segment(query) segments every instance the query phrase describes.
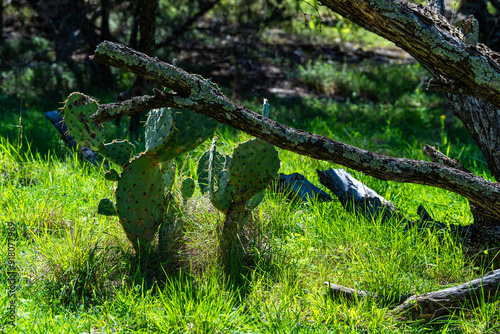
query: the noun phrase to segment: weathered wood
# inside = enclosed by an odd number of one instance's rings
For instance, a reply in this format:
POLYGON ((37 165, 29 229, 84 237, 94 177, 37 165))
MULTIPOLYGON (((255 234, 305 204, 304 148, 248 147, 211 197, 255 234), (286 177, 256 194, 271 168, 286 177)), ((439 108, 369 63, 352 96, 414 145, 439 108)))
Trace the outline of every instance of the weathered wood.
MULTIPOLYGON (((482 277, 457 286, 418 295, 410 294, 399 296, 393 299, 395 304, 399 304, 390 313, 396 316, 411 320, 431 320, 443 316, 448 315, 454 312, 465 308, 476 307, 484 303, 489 303, 497 300, 500 289, 500 268, 487 274, 482 277)), ((324 282, 328 287, 328 295, 346 300, 350 302, 354 302, 364 298, 383 299, 387 300, 387 296, 383 296, 361 290, 356 290, 328 282, 324 282)))
POLYGON ((374 0, 370 1, 358 0, 345 1, 341 0, 323 0, 322 4, 366 29, 375 33, 393 42, 411 55, 432 73, 436 73, 447 82, 459 83, 455 94, 466 94, 483 99, 500 108, 500 67, 496 61, 500 58, 500 54, 479 43, 474 45, 468 44, 463 31, 449 23, 441 14, 432 7, 417 5, 408 1, 386 0, 374 0))
POLYGON ((488 303, 497 300, 500 289, 500 269, 488 273, 482 277, 457 286, 441 290, 413 296, 409 298, 403 303, 394 309, 394 314, 402 316, 408 319, 423 319, 430 320, 440 316, 447 315, 457 310, 463 309, 465 307, 476 307, 483 303, 488 303))

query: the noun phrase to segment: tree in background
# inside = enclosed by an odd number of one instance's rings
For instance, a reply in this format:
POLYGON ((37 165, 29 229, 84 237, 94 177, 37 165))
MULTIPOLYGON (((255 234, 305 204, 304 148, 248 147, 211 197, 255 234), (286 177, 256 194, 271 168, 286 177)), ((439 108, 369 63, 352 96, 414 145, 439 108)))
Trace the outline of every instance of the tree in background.
POLYGON ((462 0, 456 12, 466 18, 470 15, 473 15, 479 24, 479 40, 483 43, 487 45, 493 50, 500 51, 500 28, 498 24, 500 17, 500 2, 497 0, 462 0))

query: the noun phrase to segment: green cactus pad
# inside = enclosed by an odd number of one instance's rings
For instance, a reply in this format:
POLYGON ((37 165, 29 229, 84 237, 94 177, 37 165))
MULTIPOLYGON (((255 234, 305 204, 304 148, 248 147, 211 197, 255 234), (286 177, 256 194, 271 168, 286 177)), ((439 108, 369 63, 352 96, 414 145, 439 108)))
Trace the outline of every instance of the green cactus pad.
POLYGON ((115 203, 114 203, 108 198, 102 198, 99 203, 97 212, 100 214, 108 216, 112 216, 117 214, 117 211, 115 203))
MULTIPOLYGON (((208 191, 209 177, 209 160, 210 150, 208 150, 200 157, 197 168, 198 181, 198 185, 202 194, 204 194, 208 191)), ((214 169, 213 174, 217 183, 219 175, 222 170, 225 163, 225 156, 217 151, 215 151, 215 156, 214 169)))
POLYGON ((212 205, 220 211, 225 214, 230 208, 233 201, 233 195, 234 191, 233 188, 229 182, 229 174, 227 170, 223 170, 220 174, 218 185, 218 189, 214 191, 209 191, 209 195, 212 205))
POLYGON ((254 209, 261 203, 265 196, 266 192, 265 188, 264 190, 258 193, 251 198, 246 204, 246 208, 250 211, 251 211, 254 209))
POLYGON ((114 169, 110 169, 112 170, 107 171, 104 176, 106 180, 111 181, 119 181, 120 177, 120 176, 116 170, 114 169))
POLYGON ((181 185, 181 195, 184 200, 186 200, 192 197, 194 193, 195 189, 195 183, 194 179, 190 178, 185 178, 187 179, 184 179, 181 185))
POLYGON ((156 156, 150 153, 143 153, 128 164, 124 168, 116 190, 117 208, 120 221, 125 231, 127 236, 132 243, 135 249, 139 250, 138 243, 144 246, 148 244, 152 241, 159 226, 163 221, 165 205, 165 193, 163 181, 163 174, 161 171, 159 162, 156 156))
POLYGON ((135 146, 126 140, 114 140, 110 143, 105 143, 99 151, 104 157, 110 161, 115 163, 118 165, 123 166, 129 162, 134 151, 135 146))
POLYGON ((234 151, 229 171, 229 180, 236 192, 234 198, 235 202, 243 201, 247 201, 256 194, 264 190, 276 175, 280 167, 280 161, 278 156, 278 152, 273 145, 259 139, 252 139, 238 145, 234 151))
POLYGON ((179 109, 173 109, 172 114, 174 121, 174 126, 171 132, 164 144, 157 148, 156 153, 160 161, 167 161, 195 148, 207 139, 213 135, 219 123, 203 114, 199 114, 189 110, 179 109))
POLYGON ((165 143, 171 134, 171 131, 174 123, 172 114, 172 110, 169 108, 152 109, 148 116, 145 127, 145 131, 146 151, 155 151, 165 143))
POLYGON ((225 214, 229 209, 231 205, 232 201, 232 197, 233 189, 229 183, 229 177, 228 170, 224 169, 218 173, 216 168, 217 158, 217 153, 216 146, 218 138, 214 136, 211 147, 209 151, 208 170, 208 187, 209 197, 214 207, 220 211, 225 214), (218 174, 218 178, 216 178, 216 173, 218 174), (216 182, 217 184, 217 190, 216 187, 216 182))
POLYGON ((75 92, 70 94, 65 102, 64 109, 64 120, 68 127, 68 131, 80 146, 88 147, 97 152, 103 144, 104 140, 103 127, 91 121, 90 116, 96 112, 98 108, 98 104, 97 101, 90 97, 81 93, 75 92))
POLYGON ((175 173, 176 169, 175 160, 173 159, 168 161, 161 163, 161 170, 163 174, 163 180, 166 191, 170 190, 175 179, 175 173))

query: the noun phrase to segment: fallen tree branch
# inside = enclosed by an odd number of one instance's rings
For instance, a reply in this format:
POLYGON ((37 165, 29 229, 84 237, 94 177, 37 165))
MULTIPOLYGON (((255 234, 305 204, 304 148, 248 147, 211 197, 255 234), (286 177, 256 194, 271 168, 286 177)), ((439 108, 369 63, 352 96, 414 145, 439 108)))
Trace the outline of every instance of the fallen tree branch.
MULTIPOLYGON (((97 48, 92 60, 133 72, 177 92, 173 94, 162 93, 145 99, 158 99, 164 102, 164 107, 186 108, 211 117, 220 122, 262 139, 276 146, 305 156, 338 164, 357 170, 381 180, 421 184, 445 189, 464 196, 482 212, 496 218, 500 218, 500 185, 463 171, 433 162, 390 157, 361 149, 332 139, 292 128, 267 118, 231 101, 210 81, 188 73, 179 68, 124 46, 109 42, 103 42, 97 48)), ((91 117, 99 124, 102 113, 118 115, 123 108, 123 104, 102 105, 96 114, 91 117)), ((134 104, 128 101, 124 104, 134 104)))
MULTIPOLYGON (((394 303, 399 305, 395 307, 391 314, 413 320, 431 320, 451 313, 469 306, 476 307, 483 303, 489 303, 497 300, 500 289, 500 269, 488 273, 482 277, 457 286, 437 291, 416 295, 409 294, 396 297, 394 303)), ((329 282, 324 282, 328 287, 328 294, 334 297, 344 299, 351 302, 366 298, 372 298, 376 299, 387 298, 373 293, 349 288, 334 284, 329 282)))
POLYGON ((410 297, 403 303, 394 309, 394 314, 405 317, 407 319, 420 319, 431 320, 438 317, 452 313, 454 310, 461 309, 466 305, 471 305, 476 307, 482 303, 494 302, 498 297, 498 292, 500 292, 500 268, 480 278, 465 283, 460 285, 442 290, 427 293, 410 297))
POLYGON ((295 173, 288 175, 281 173, 277 177, 273 182, 272 188, 276 189, 280 193, 288 194, 290 200, 295 200, 299 199, 303 202, 307 202, 311 200, 315 199, 321 202, 329 202, 333 199, 326 193, 317 187, 308 180, 303 175, 299 173, 295 173))

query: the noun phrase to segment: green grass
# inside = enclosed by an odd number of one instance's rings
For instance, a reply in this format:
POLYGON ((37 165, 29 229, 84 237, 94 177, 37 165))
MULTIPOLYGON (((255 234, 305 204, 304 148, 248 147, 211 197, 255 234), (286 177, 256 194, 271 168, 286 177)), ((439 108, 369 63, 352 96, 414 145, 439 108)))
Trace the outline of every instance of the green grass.
MULTIPOLYGON (((0 286, 1 324, 6 322, 8 297, 7 264, 8 222, 15 222, 18 235, 15 261, 18 271, 16 328, 4 328, 11 333, 153 333, 462 333, 493 333, 499 331, 500 309, 498 302, 471 309, 466 306, 454 315, 431 323, 404 323, 389 315, 388 301, 376 303, 369 300, 352 305, 344 301, 325 298, 325 281, 393 296, 409 293, 423 293, 462 283, 498 268, 498 252, 494 251, 471 258, 465 256, 454 235, 413 230, 404 233, 398 221, 381 222, 345 212, 339 202, 296 204, 269 190, 263 203, 254 211, 253 222, 247 226, 256 241, 246 249, 252 260, 236 279, 225 280, 216 261, 217 229, 224 219, 198 191, 184 206, 182 246, 173 257, 164 257, 154 248, 148 258, 136 259, 117 218, 96 215, 97 202, 103 197, 113 197, 114 185, 104 180, 104 170, 81 162, 55 139, 47 145, 35 138, 56 136, 48 124, 35 108, 26 111, 22 121, 23 139, 18 142, 19 123, 16 104, 2 114, 0 148, 0 236, 2 251, 0 286)), ((459 156, 465 166, 477 174, 491 179, 480 153, 462 128, 446 109, 441 97, 425 92, 419 85, 423 72, 417 65, 379 68, 370 63, 356 68, 318 63, 298 70, 293 79, 306 83, 312 72, 331 71, 312 89, 321 90, 335 82, 348 101, 344 102, 310 97, 299 100, 271 99, 271 117, 287 124, 384 154, 425 160, 420 148, 427 143, 435 145, 454 158, 459 156), (380 83, 386 80, 403 89, 391 93, 380 83), (404 81, 398 81, 402 73, 407 73, 404 81)), ((438 220, 456 224, 470 224, 472 220, 467 201, 458 195, 436 188, 380 181, 357 172, 349 171, 357 178, 397 205, 404 216, 416 219, 416 209, 421 203, 438 220)), ((315 170, 341 167, 280 150, 282 173, 300 172, 319 186, 315 170)), ((208 142, 176 160, 179 172, 184 177, 196 177, 196 159, 210 146, 208 142)), ((220 150, 228 154, 236 144, 251 137, 222 125, 218 132, 220 150)), ((260 110, 261 99, 252 99, 241 102, 254 110, 260 110)), ((122 135, 123 130, 112 128, 111 133, 122 135)))

